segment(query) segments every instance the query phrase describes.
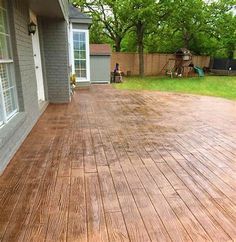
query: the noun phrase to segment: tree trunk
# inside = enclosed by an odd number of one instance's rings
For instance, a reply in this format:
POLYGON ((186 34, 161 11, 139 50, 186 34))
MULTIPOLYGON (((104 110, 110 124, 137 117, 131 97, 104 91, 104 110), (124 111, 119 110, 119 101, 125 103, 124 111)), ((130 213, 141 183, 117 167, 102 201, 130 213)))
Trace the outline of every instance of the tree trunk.
POLYGON ((235 50, 236 48, 234 44, 230 44, 228 47, 228 52, 227 50, 228 57, 229 59, 233 59, 234 57, 235 50))
POLYGON ((144 37, 144 31, 145 27, 143 23, 140 20, 137 24, 136 28, 137 34, 137 41, 139 57, 139 75, 142 77, 144 77, 145 73, 144 72, 144 45, 143 41, 144 37))
POLYGON ((188 30, 184 30, 183 38, 184 44, 184 48, 189 49, 190 36, 188 32, 186 31, 188 30))
POLYGON ((122 38, 118 37, 116 37, 115 42, 115 50, 116 52, 120 52, 121 50, 121 44, 122 38))
POLYGON ((142 78, 143 77, 145 76, 144 71, 144 57, 143 44, 141 43, 140 42, 138 46, 139 58, 139 74, 142 78))
POLYGON ((189 43, 188 39, 184 38, 184 48, 189 49, 189 43))

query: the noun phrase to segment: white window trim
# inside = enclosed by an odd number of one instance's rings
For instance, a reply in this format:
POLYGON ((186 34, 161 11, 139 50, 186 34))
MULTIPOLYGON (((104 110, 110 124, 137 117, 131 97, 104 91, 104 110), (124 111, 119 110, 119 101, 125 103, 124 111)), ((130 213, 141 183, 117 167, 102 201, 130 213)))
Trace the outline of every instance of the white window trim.
MULTIPOLYGON (((19 108, 18 99, 16 91, 16 87, 15 80, 13 80, 14 84, 14 85, 10 87, 3 91, 11 90, 9 89, 15 89, 15 91, 13 91, 15 102, 16 100, 15 106, 16 104, 16 109, 14 111, 7 115, 5 104, 5 100, 4 100, 2 84, 1 77, 0 78, 0 103, 2 103, 3 113, 3 121, 0 121, 0 127, 1 127, 9 121, 13 116, 19 112, 19 108)), ((0 64, 7 64, 12 63, 13 65, 13 61, 9 61, 11 62, 3 62, 0 64)))
POLYGON ((81 32, 85 33, 86 43, 86 78, 78 78, 77 77, 76 82, 90 82, 90 57, 89 40, 89 30, 75 29, 74 30, 71 23, 70 29, 71 31, 70 38, 71 48, 72 68, 72 72, 74 75, 75 71, 75 63, 74 52, 74 48, 73 33, 76 32, 81 32))
MULTIPOLYGON (((7 115, 3 93, 2 83, 1 76, 0 79, 0 103, 2 104, 3 112, 3 121, 0 121, 0 128, 4 126, 13 116, 19 112, 19 106, 17 94, 16 88, 15 77, 14 73, 11 73, 11 77, 13 78, 12 82, 13 80, 14 85, 7 89, 9 90, 11 89, 15 89, 15 91, 13 91, 15 102, 16 100, 15 106, 16 104, 16 108, 14 111, 7 115)), ((13 70, 11 69, 7 71, 15 72, 14 71, 14 63, 13 59, 1 59, 0 62, 0 64, 12 64, 13 66, 13 70)), ((8 16, 7 7, 5 8, 0 7, 2 10, 6 11, 6 16, 8 28, 8 30, 10 29, 9 26, 9 20, 8 16)), ((12 54, 12 46, 11 39, 9 40, 10 47, 10 51, 12 54)), ((10 32, 9 34, 0 32, 3 34, 10 37, 10 32)), ((5 89, 4 91, 6 91, 5 89)))
MULTIPOLYGON (((73 61, 72 56, 72 40, 71 42, 72 33, 71 35, 72 29, 72 25, 70 22, 68 25, 68 38, 69 54, 69 63, 70 71, 72 72, 72 65, 73 61)), ((69 73, 71 74, 73 73, 71 73, 69 73)))
POLYGON ((2 85, 1 76, 0 79, 0 103, 2 104, 3 112, 3 121, 0 121, 1 126, 2 125, 7 122, 7 117, 5 105, 4 106, 5 101, 3 96, 3 92, 2 85))
POLYGON ((2 59, 1 61, 0 59, 0 64, 8 64, 13 63, 13 60, 12 59, 8 59, 6 60, 2 59))

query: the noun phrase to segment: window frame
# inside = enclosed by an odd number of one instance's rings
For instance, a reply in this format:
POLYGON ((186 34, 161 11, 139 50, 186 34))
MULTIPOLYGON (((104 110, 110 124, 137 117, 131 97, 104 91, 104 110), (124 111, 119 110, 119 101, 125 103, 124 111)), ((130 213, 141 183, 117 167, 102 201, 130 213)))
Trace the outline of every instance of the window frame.
POLYGON ((72 67, 72 73, 75 74, 75 61, 74 46, 74 40, 73 36, 74 32, 79 33, 85 33, 85 37, 86 55, 86 77, 80 78, 82 77, 76 77, 76 82, 90 82, 90 59, 89 42, 89 30, 87 29, 76 29, 71 26, 71 33, 70 37, 71 47, 72 67))
POLYGON ((7 70, 8 80, 9 84, 11 82, 12 84, 7 87, 7 88, 3 90, 2 81, 0 75, 0 105, 1 103, 3 113, 1 115, 3 120, 0 120, 0 127, 1 127, 9 121, 15 114, 19 112, 19 106, 17 94, 17 88, 15 80, 14 66, 14 62, 12 54, 12 47, 10 29, 9 23, 10 24, 8 12, 8 7, 6 1, 5 2, 5 7, 0 6, 0 10, 5 11, 6 17, 5 22, 6 20, 5 26, 6 24, 6 33, 2 32, 0 34, 4 35, 8 37, 7 42, 7 47, 9 52, 8 56, 10 57, 5 59, 0 59, 0 65, 6 65, 7 70), (11 90, 13 90, 13 96, 11 101, 14 102, 12 101, 16 102, 14 104, 16 108, 10 113, 8 115, 7 113, 4 96, 4 92, 5 92, 9 91, 11 94, 11 90))

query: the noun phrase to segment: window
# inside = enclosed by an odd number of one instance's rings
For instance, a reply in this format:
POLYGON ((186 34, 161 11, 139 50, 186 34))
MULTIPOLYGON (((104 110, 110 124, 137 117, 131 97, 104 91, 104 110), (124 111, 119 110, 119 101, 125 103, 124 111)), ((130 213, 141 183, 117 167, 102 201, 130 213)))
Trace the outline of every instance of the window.
POLYGON ((18 107, 16 93, 16 88, 14 80, 14 70, 13 61, 11 53, 10 42, 10 35, 8 25, 7 16, 7 12, 4 0, 0 0, 0 125, 7 122, 17 111, 18 107))
POLYGON ((82 78, 86 78, 86 41, 85 32, 73 32, 74 51, 74 57, 75 73, 77 77, 82 78))
POLYGON ((79 30, 73 29, 72 33, 73 43, 73 59, 73 71, 76 75, 77 79, 77 81, 89 80, 89 52, 88 35, 88 31, 86 30, 79 30))

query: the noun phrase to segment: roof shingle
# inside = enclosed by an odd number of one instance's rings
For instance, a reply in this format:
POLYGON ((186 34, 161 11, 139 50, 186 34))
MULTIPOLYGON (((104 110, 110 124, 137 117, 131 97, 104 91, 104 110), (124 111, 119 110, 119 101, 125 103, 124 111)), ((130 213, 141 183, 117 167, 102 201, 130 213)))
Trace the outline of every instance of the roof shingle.
POLYGON ((79 20, 79 22, 84 23, 92 23, 92 18, 88 15, 79 11, 79 9, 70 4, 69 5, 69 17, 72 21, 73 23, 73 20, 79 20))
POLYGON ((90 44, 90 55, 106 55, 110 56, 112 52, 111 49, 110 45, 108 44, 90 44))

